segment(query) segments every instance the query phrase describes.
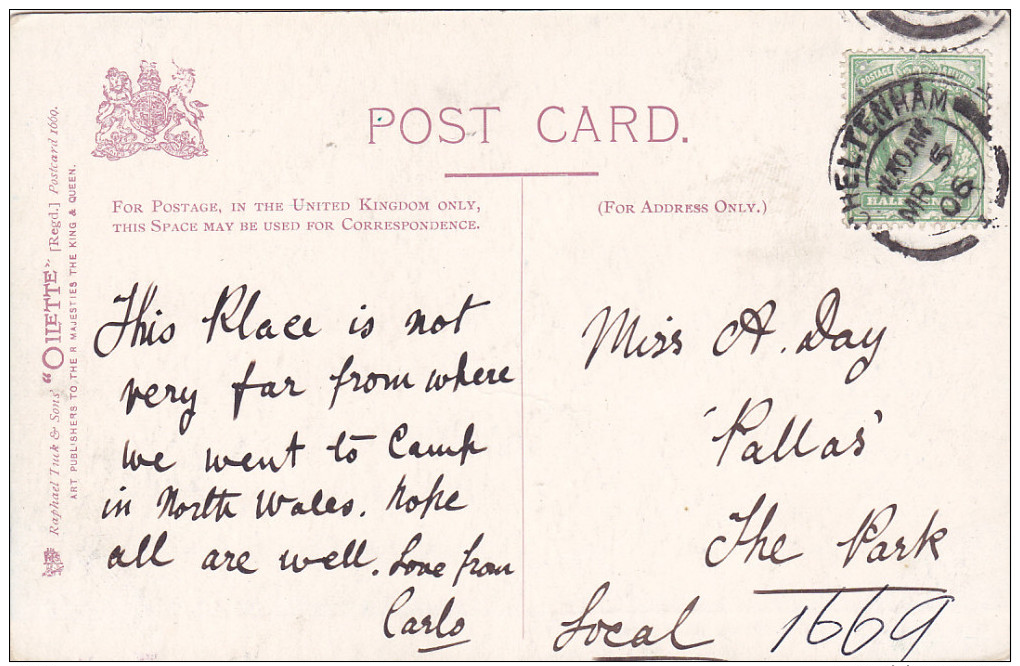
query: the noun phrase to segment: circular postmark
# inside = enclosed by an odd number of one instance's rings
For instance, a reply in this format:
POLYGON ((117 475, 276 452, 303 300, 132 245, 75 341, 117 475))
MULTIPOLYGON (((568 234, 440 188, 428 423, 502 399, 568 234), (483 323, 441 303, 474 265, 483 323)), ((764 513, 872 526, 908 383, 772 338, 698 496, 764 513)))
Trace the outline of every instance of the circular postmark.
POLYGON ((944 53, 865 53, 848 55, 847 95, 849 111, 830 149, 829 180, 842 199, 844 219, 848 227, 869 229, 876 241, 895 251, 922 261, 946 259, 966 251, 979 243, 972 231, 992 225, 986 186, 998 183, 999 194, 994 203, 1003 206, 1009 173, 1001 149, 996 150, 994 160, 989 157, 991 126, 983 55, 944 53))
POLYGON ((923 49, 956 49, 972 43, 984 37, 1003 24, 1008 13, 1004 10, 849 10, 848 15, 869 30, 881 30, 902 38, 910 39, 913 47, 923 49))

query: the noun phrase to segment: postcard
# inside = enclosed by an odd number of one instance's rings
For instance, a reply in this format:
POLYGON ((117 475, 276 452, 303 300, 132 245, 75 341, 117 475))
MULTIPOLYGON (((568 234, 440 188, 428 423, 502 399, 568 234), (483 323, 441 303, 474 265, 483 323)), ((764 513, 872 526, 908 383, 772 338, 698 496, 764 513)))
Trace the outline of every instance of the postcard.
POLYGON ((11 441, 10 657, 23 660, 990 660, 1010 658, 1009 530, 1010 14, 1005 11, 676 11, 19 13, 11 18, 11 441))

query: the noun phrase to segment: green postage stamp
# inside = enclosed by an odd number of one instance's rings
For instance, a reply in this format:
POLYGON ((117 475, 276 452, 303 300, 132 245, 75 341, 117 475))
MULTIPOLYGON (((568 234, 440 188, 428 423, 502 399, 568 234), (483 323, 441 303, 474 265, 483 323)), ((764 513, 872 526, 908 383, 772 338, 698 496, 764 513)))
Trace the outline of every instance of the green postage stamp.
POLYGON ((963 53, 851 53, 847 55, 847 116, 831 152, 830 175, 842 201, 846 224, 855 228, 883 229, 906 226, 947 230, 965 224, 987 225, 985 194, 987 151, 991 131, 984 55, 963 53))

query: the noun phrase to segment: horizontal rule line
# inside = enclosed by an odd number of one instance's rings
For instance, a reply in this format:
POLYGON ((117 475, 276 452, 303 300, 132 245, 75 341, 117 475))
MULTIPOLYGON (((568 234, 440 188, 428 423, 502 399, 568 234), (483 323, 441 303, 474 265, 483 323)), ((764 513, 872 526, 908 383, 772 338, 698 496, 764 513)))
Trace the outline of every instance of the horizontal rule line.
POLYGON ((651 656, 634 655, 630 656, 597 656, 592 660, 600 662, 635 661, 702 661, 717 662, 726 660, 714 657, 669 655, 665 656, 651 656))
POLYGON ((855 592, 902 591, 935 592, 946 593, 947 589, 931 587, 907 587, 885 586, 883 587, 830 588, 779 589, 763 590, 754 590, 754 594, 803 594, 818 593, 833 594, 837 592, 844 592, 851 593, 855 592))
POLYGON ((489 178, 512 177, 583 177, 598 176, 599 172, 578 171, 574 172, 569 171, 565 172, 482 172, 448 173, 443 174, 447 178, 489 178))

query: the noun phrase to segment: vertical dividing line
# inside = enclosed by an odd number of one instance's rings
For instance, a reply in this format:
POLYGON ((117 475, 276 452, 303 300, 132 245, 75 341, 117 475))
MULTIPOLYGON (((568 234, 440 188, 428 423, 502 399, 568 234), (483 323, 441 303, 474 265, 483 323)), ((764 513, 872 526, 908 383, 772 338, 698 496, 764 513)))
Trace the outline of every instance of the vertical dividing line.
POLYGON ((521 550, 521 620, 522 640, 525 635, 525 511, 525 438, 524 383, 524 179, 523 176, 520 180, 520 319, 519 323, 520 329, 520 399, 521 421, 521 550))

